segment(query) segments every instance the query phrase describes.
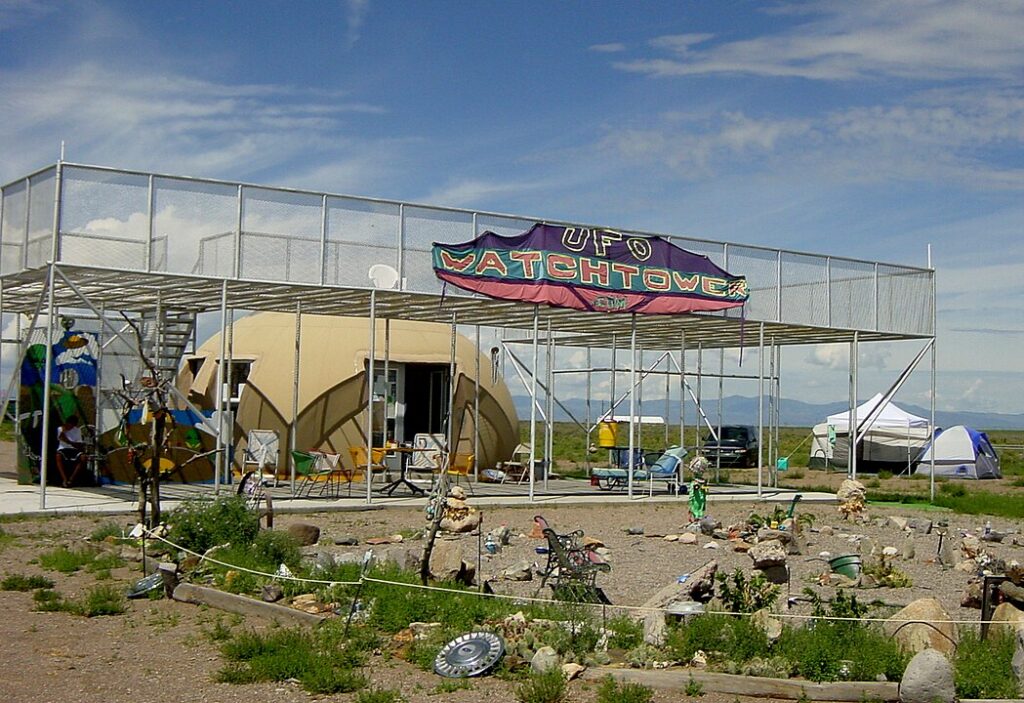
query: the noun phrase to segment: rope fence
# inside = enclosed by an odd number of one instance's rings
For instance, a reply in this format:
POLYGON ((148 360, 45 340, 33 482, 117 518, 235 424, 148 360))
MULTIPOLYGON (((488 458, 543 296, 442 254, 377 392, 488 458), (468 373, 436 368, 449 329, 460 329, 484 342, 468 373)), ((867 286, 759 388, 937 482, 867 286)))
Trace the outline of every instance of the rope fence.
MULTIPOLYGON (((469 596, 505 600, 520 604, 532 603, 553 606, 564 606, 568 602, 557 599, 454 589, 437 586, 396 581, 369 576, 363 573, 357 581, 326 580, 265 572, 227 563, 180 546, 147 529, 146 536, 164 543, 173 548, 208 562, 230 569, 244 572, 269 579, 330 586, 357 586, 368 583, 435 592, 440 592, 455 596, 469 596)), ((910 619, 899 619, 879 617, 850 617, 823 615, 771 612, 768 617, 780 619, 822 621, 888 623, 904 626, 910 624, 946 625, 974 625, 1009 624, 1004 621, 951 619, 926 621, 910 619)), ((570 604, 645 614, 656 612, 679 615, 670 608, 617 604, 583 603, 574 602, 570 604)), ((705 610, 696 614, 719 615, 738 617, 747 617, 754 614, 715 610, 705 610)))

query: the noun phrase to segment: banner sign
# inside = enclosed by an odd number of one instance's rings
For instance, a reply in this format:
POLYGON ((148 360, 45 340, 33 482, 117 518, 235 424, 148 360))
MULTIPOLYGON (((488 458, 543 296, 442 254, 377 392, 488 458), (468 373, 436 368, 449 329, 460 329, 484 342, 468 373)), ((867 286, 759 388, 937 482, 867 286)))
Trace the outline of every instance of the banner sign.
POLYGON ((472 241, 460 244, 433 243, 433 267, 437 277, 458 287, 501 299, 539 303, 588 311, 655 314, 713 311, 741 306, 748 298, 746 278, 729 274, 705 257, 682 249, 661 238, 626 234, 611 230, 536 224, 527 232, 507 238, 488 231, 472 241))

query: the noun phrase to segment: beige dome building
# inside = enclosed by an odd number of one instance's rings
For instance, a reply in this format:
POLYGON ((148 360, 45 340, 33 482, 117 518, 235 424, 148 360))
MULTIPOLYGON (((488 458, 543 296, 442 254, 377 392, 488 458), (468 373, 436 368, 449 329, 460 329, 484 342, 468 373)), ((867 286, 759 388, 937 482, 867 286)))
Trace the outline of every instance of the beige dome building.
MULTIPOLYGON (((350 446, 366 446, 367 373, 369 353, 369 321, 363 318, 302 315, 296 447, 302 450, 316 449, 341 454, 344 465, 351 468, 350 446)), ((375 346, 376 362, 374 447, 386 441, 411 442, 417 433, 445 433, 451 341, 449 325, 395 320, 390 321, 389 382, 384 382, 385 323, 378 319, 375 346)), ((292 410, 295 339, 294 315, 285 313, 258 313, 238 320, 234 326, 232 348, 233 404, 236 409, 235 438, 237 463, 249 429, 276 430, 281 443, 280 473, 287 473, 292 410)), ((518 442, 518 420, 509 391, 499 377, 493 382, 491 359, 481 354, 479 454, 476 466, 487 469, 510 458, 518 442)), ((459 438, 456 451, 469 454, 474 452, 474 401, 478 350, 473 342, 459 334, 456 345, 455 436, 459 438)), ((221 342, 219 333, 206 341, 188 361, 177 378, 177 386, 198 407, 211 408, 216 405, 216 375, 221 342)))

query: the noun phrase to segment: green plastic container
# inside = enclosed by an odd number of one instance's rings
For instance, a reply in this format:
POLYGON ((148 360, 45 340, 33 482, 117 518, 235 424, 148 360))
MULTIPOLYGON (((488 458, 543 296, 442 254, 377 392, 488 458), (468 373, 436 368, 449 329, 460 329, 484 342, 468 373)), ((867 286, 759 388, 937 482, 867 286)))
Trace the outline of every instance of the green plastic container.
POLYGON ((861 556, 856 554, 849 554, 835 557, 829 560, 829 566, 833 572, 855 580, 859 579, 861 573, 862 561, 861 556))
POLYGON ((777 460, 777 470, 782 471, 788 470, 789 464, 789 457, 778 457, 777 460))

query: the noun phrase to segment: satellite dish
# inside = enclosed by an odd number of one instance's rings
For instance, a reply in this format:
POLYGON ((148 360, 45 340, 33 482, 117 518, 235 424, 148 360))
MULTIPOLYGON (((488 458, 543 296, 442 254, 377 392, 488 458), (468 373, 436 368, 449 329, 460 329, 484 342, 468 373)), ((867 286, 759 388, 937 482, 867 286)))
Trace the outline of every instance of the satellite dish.
POLYGON ((383 289, 394 289, 399 279, 399 274, 395 268, 386 264, 373 264, 368 271, 368 277, 372 280, 374 288, 383 289))

